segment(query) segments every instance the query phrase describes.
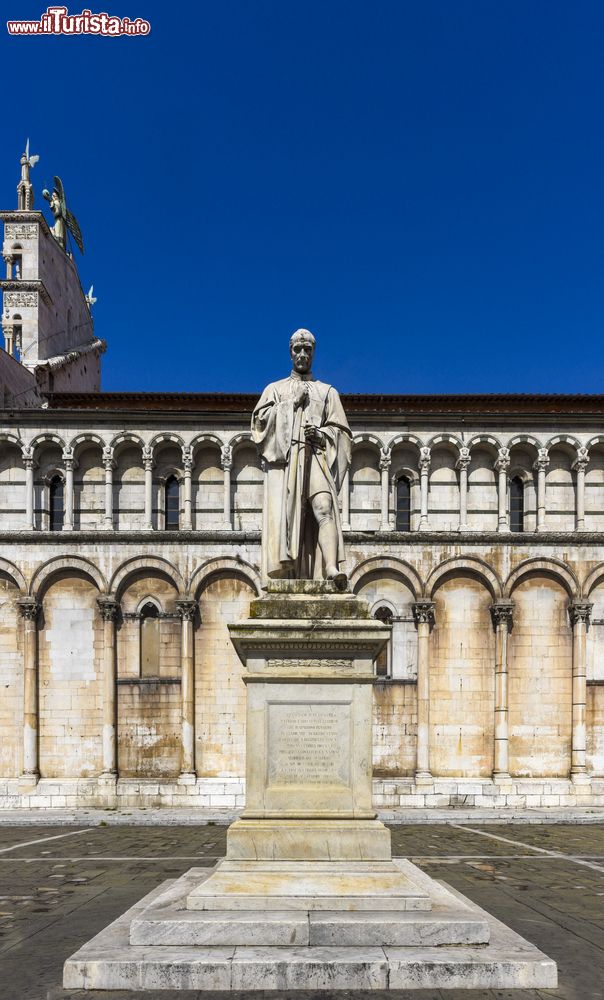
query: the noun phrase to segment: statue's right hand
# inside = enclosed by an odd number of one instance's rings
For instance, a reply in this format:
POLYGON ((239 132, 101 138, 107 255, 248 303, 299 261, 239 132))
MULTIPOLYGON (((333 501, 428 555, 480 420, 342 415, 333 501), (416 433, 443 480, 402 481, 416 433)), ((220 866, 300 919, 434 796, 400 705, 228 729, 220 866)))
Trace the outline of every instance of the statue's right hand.
POLYGON ((305 383, 301 383, 298 387, 294 400, 294 404, 296 408, 306 405, 305 404, 309 394, 307 385, 305 383))

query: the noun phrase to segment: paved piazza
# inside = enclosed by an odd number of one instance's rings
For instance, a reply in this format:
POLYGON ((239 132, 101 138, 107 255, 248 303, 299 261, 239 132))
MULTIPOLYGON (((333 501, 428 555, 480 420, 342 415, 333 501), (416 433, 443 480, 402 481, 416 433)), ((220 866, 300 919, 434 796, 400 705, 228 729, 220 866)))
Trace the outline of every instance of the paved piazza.
MULTIPOLYGON (((92 994, 60 988, 63 960, 163 880, 178 876, 193 866, 213 865, 225 852, 226 825, 175 827, 45 827, 38 825, 0 828, 0 995, 3 1000, 87 1000, 92 994)), ((423 1000, 535 1000, 551 996, 568 1000, 595 1000, 604 996, 604 825, 475 825, 461 820, 458 824, 392 826, 393 855, 408 856, 434 878, 443 879, 547 953, 558 963, 560 982, 559 990, 519 991, 391 991, 387 996, 423 1000)), ((173 1000, 177 997, 202 997, 207 1000, 219 994, 164 991, 137 993, 94 991, 94 1000, 173 1000)), ((387 995, 380 993, 337 993, 338 998, 370 996, 375 1000, 387 995)), ((292 1000, 308 1000, 317 993, 287 993, 292 1000)), ((280 991, 253 996, 284 998, 280 991)))

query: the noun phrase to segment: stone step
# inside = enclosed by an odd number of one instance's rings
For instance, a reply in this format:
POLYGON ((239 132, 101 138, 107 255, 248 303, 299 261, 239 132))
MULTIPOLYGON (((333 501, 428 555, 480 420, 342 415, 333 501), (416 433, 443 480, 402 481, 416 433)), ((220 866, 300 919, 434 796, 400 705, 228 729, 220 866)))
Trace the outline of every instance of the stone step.
POLYGON ((431 914, 288 912, 284 914, 290 929, 308 926, 309 946, 294 940, 285 945, 266 943, 271 933, 278 934, 280 912, 246 915, 241 910, 235 915, 241 926, 262 927, 264 944, 234 945, 186 944, 142 942, 129 943, 169 910, 176 922, 225 925, 231 914, 186 911, 183 900, 208 872, 197 868, 153 891, 84 946, 65 963, 63 984, 66 989, 115 990, 269 990, 458 989, 500 990, 525 989, 554 989, 557 985, 556 964, 534 946, 453 889, 435 881, 406 860, 396 862, 433 901, 431 914), (455 946, 428 937, 421 942, 389 945, 377 936, 401 918, 400 923, 444 925, 449 917, 460 929, 461 924, 487 925, 489 944, 461 943, 455 946), (349 947, 328 943, 335 927, 349 927, 349 947), (360 945, 354 935, 370 933, 360 945))
POLYGON ((219 863, 210 875, 198 884, 186 897, 186 907, 190 910, 278 910, 283 909, 303 911, 366 910, 427 911, 431 909, 430 895, 420 888, 402 871, 397 861, 312 863, 298 862, 233 862, 228 860, 219 863))
POLYGON ((130 929, 130 945, 177 946, 331 946, 340 947, 395 946, 413 947, 426 946, 481 945, 489 942, 489 928, 486 920, 465 918, 457 911, 443 911, 418 914, 408 911, 376 911, 354 912, 330 911, 246 911, 188 911, 157 907, 148 909, 140 919, 133 920, 130 929))

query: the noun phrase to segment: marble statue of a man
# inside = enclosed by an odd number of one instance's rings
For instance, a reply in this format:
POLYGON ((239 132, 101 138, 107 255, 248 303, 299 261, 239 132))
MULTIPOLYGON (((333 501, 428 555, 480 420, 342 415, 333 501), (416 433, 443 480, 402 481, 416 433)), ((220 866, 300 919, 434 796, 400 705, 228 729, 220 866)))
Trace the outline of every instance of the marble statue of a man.
POLYGON ((345 587, 347 579, 343 567, 345 556, 338 497, 343 478, 350 464, 351 448, 351 432, 337 391, 331 386, 315 379, 311 370, 315 346, 315 337, 308 330, 298 330, 291 336, 290 347, 293 369, 289 376, 266 387, 252 415, 252 435, 267 470, 263 532, 263 570, 271 578, 330 579, 340 588, 345 587))

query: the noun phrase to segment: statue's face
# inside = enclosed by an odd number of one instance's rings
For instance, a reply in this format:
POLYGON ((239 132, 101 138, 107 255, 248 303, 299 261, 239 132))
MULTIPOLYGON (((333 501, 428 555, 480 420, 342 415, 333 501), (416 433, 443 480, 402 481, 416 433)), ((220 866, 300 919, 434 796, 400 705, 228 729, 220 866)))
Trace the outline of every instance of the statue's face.
POLYGON ((306 339, 296 339, 290 346, 290 355, 294 366, 294 370, 300 374, 307 374, 311 369, 314 352, 314 346, 312 342, 306 339))

